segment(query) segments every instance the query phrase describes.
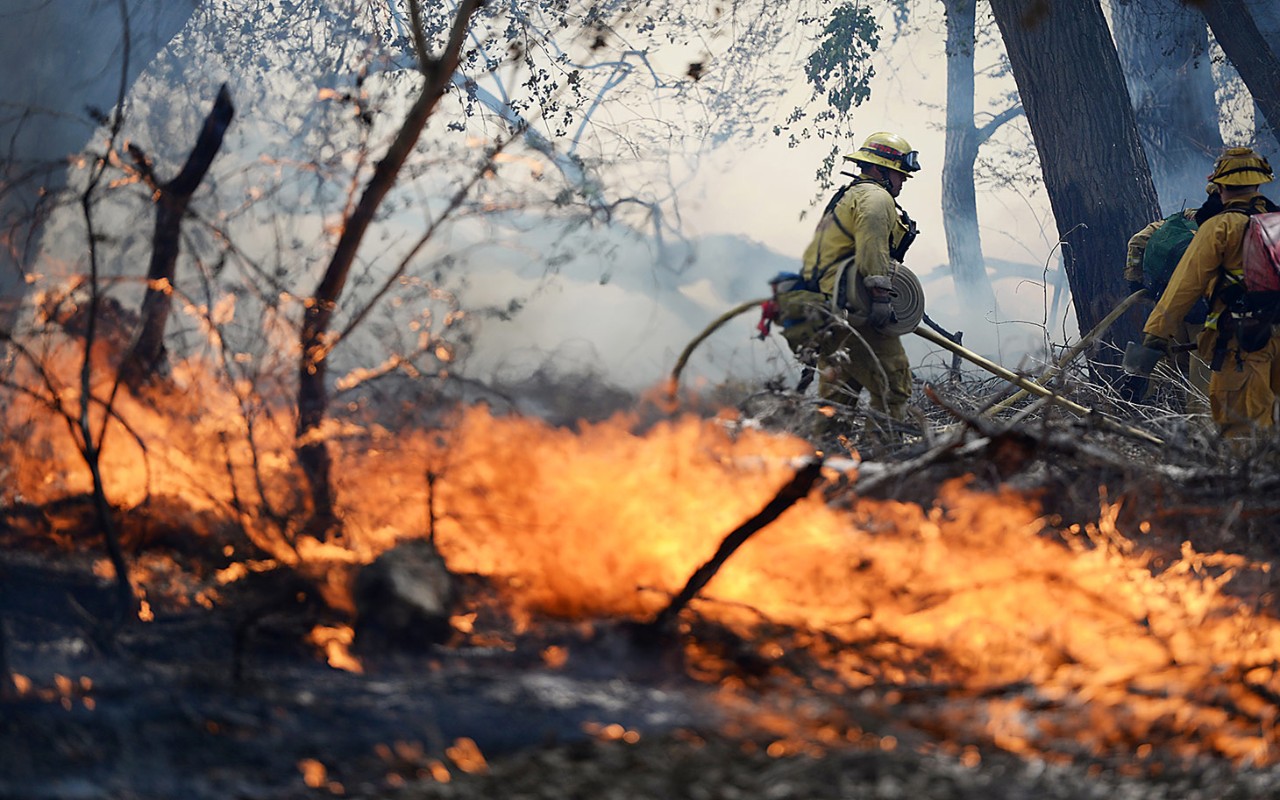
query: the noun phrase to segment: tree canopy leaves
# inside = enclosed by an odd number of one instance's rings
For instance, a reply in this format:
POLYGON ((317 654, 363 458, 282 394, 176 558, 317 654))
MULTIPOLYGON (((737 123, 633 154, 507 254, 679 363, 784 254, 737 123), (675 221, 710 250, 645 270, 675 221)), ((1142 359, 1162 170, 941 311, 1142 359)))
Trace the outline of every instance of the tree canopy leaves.
POLYGON ((876 74, 869 57, 879 48, 879 25, 868 6, 845 3, 835 9, 819 37, 817 46, 806 62, 805 76, 814 88, 815 97, 825 94, 828 104, 844 115, 869 97, 871 92, 871 80, 876 74))

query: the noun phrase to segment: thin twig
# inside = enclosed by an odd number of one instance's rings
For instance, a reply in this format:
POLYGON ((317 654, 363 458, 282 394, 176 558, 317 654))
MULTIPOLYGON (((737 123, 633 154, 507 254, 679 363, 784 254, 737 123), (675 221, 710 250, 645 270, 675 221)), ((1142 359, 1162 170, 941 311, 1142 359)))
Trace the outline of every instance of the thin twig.
POLYGON ((794 504, 806 496, 821 476, 823 463, 819 458, 808 461, 762 510, 726 536, 716 553, 711 559, 694 572, 684 587, 665 609, 657 615, 651 624, 652 628, 660 631, 668 628, 683 609, 714 576, 732 554, 751 536, 768 525, 794 504))

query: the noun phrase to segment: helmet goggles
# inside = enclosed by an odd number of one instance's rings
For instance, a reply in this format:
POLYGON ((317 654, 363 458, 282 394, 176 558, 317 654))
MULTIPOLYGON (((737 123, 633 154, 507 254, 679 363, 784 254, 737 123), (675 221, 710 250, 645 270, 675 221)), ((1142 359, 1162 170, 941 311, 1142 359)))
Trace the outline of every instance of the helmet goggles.
POLYGON ((891 163, 900 171, 906 173, 911 173, 919 170, 918 151, 912 150, 904 153, 886 144, 868 141, 860 150, 878 156, 885 161, 891 163))

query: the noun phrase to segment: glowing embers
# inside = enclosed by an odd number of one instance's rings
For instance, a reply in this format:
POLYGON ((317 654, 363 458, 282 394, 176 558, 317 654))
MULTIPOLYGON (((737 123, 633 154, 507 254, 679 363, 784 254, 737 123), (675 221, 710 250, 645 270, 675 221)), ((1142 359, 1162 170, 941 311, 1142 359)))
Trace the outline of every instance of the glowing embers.
MULTIPOLYGON (((398 741, 391 745, 380 744, 375 747, 375 754, 387 765, 386 783, 394 787, 403 786, 410 780, 430 779, 440 783, 450 783, 452 776, 449 766, 441 760, 428 756, 423 746, 417 742, 398 741)), ((488 763, 474 740, 462 736, 445 749, 445 757, 459 771, 471 774, 481 774, 488 771, 488 763)))
POLYGON ((364 672, 362 662, 350 651, 354 640, 354 631, 350 626, 342 625, 330 626, 316 625, 308 636, 308 640, 322 650, 326 655, 328 663, 334 668, 356 673, 364 672))
MULTIPOLYGON (((2 679, 9 681, 13 692, 19 697, 34 698, 42 702, 57 703, 69 712, 78 704, 91 711, 96 708, 96 701, 93 695, 93 683, 90 678, 82 676, 77 679, 60 674, 54 674, 50 684, 42 685, 28 676, 17 673, 11 673, 2 679)), ((0 693, 2 695, 9 691, 9 687, 5 687, 5 691, 0 693)))

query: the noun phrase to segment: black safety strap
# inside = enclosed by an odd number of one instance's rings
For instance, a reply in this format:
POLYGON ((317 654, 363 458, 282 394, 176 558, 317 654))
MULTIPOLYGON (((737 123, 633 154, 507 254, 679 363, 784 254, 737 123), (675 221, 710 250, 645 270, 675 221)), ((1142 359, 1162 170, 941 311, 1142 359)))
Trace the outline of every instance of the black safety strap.
MULTIPOLYGON (((1220 300, 1223 302, 1223 308, 1219 315, 1217 324, 1218 334, 1209 364, 1211 370, 1215 372, 1221 371, 1231 341, 1237 339, 1237 330, 1239 323, 1236 306, 1242 303, 1246 293, 1242 278, 1238 281, 1225 268, 1220 266, 1218 279, 1209 299, 1210 308, 1220 300)), ((1250 217, 1267 211, 1280 210, 1270 199, 1260 195, 1262 202, 1261 209, 1255 202, 1244 208, 1237 206, 1224 208, 1222 212, 1235 212, 1250 217)), ((1242 368, 1243 361, 1237 340, 1237 367, 1242 368)))
MULTIPOLYGON (((887 180, 882 181, 868 176, 859 175, 835 193, 824 209, 824 215, 830 214, 833 221, 840 231, 851 241, 855 239, 854 235, 843 225, 835 211, 837 205, 847 191, 855 185, 863 183, 875 183, 888 191, 887 180)), ((915 222, 895 200, 894 205, 908 231, 898 245, 890 248, 890 257, 900 262, 903 260, 908 249, 918 236, 918 229, 915 222)), ((818 285, 828 269, 843 256, 838 256, 829 263, 814 269, 813 284, 818 285)), ((836 287, 837 295, 837 305, 843 307, 845 302, 843 281, 836 287)), ((821 255, 817 262, 821 265, 821 255)))
POLYGON ((904 209, 895 202, 895 205, 907 230, 897 247, 891 247, 891 257, 900 262, 904 261, 906 252, 914 242, 918 236, 918 230, 916 222, 910 218, 904 209))

